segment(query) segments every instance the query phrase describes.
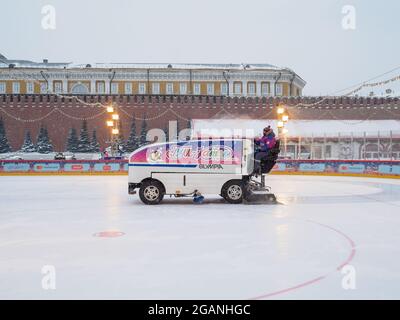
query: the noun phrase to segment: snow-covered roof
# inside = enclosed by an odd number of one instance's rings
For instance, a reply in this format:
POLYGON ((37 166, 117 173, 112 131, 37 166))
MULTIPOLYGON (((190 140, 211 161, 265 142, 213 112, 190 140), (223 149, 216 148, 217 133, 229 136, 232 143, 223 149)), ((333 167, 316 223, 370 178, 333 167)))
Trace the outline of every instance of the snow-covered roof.
MULTIPOLYGON (((92 68, 110 68, 115 69, 122 68, 145 69, 199 69, 234 70, 255 70, 253 69, 262 70, 279 70, 283 69, 270 64, 222 64, 182 63, 94 63, 96 64, 91 64, 92 68)), ((87 65, 74 65, 74 67, 84 67, 87 65)))
POLYGON ((65 69, 88 68, 88 67, 98 69, 175 69, 188 70, 186 69, 200 70, 267 70, 283 71, 294 72, 287 68, 282 68, 266 63, 252 63, 230 64, 182 63, 98 63, 76 64, 69 62, 48 62, 47 60, 42 62, 35 62, 27 60, 22 60, 8 59, 1 55, 0 56, 0 68, 8 68, 11 63, 16 67, 23 68, 32 68, 55 69, 60 68, 65 69))
POLYGON ((10 65, 13 65, 14 67, 25 68, 30 68, 47 69, 52 68, 57 69, 61 69, 66 68, 71 64, 69 63, 54 63, 44 62, 38 63, 40 62, 34 62, 26 60, 18 60, 4 59, 5 57, 0 55, 0 68, 9 68, 10 65))

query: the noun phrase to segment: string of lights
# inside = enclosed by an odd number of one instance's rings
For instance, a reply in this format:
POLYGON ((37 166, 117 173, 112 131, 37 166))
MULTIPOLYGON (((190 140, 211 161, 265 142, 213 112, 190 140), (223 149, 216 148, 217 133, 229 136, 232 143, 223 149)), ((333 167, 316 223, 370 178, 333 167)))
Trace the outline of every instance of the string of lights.
MULTIPOLYGON (((90 120, 99 117, 108 111, 106 109, 111 105, 98 102, 90 103, 83 100, 75 95, 65 95, 55 92, 50 88, 47 87, 47 92, 61 98, 72 100, 74 99, 81 104, 87 106, 94 106, 104 108, 102 111, 95 115, 88 117, 76 117, 69 114, 56 107, 42 117, 34 119, 23 119, 8 112, 4 108, 0 107, 0 110, 8 116, 18 121, 25 122, 32 122, 41 121, 48 117, 54 112, 58 112, 64 116, 76 120, 90 120)), ((351 96, 366 87, 375 87, 384 85, 396 81, 400 81, 400 75, 391 78, 386 80, 370 83, 367 82, 382 76, 380 75, 364 82, 356 88, 345 94, 344 96, 351 96)), ((121 107, 118 108, 131 119, 140 120, 154 120, 160 118, 170 112, 178 118, 182 120, 189 121, 190 119, 183 116, 174 110, 172 104, 171 107, 165 111, 151 118, 141 118, 132 116, 121 107)), ((334 97, 328 95, 317 101, 312 103, 306 103, 302 102, 294 105, 287 105, 286 108, 292 112, 303 108, 313 108, 334 97)), ((35 77, 19 69, 13 69, 30 79, 32 79, 36 83, 42 84, 43 80, 35 77)), ((321 118, 328 113, 334 118, 345 123, 349 123, 344 120, 340 119, 326 106, 326 112, 322 113, 318 118, 321 118)), ((220 110, 211 117, 215 117, 223 112, 235 118, 238 115, 227 110, 222 106, 220 110)), ((392 115, 398 116, 399 115, 388 110, 391 106, 383 108, 384 110, 392 115)), ((271 111, 263 115, 261 118, 266 118, 273 112, 272 108, 271 111)), ((374 113, 364 120, 360 120, 360 122, 369 120, 376 112, 374 113)), ((400 68, 399 67, 382 74, 385 75, 400 68)), ((0 62, 7 64, 8 63, 0 58, 0 62)), ((303 120, 306 121, 315 121, 316 119, 311 120, 303 120)))
POLYGON ((123 107, 119 107, 119 110, 123 112, 125 114, 131 119, 134 119, 140 121, 147 120, 152 121, 150 120, 155 120, 160 118, 166 114, 171 110, 169 109, 168 109, 161 113, 153 117, 149 117, 143 118, 133 116, 123 109, 123 107))
POLYGON ((3 108, 0 107, 0 110, 4 113, 9 117, 17 121, 27 123, 31 123, 35 122, 42 121, 48 117, 53 113, 57 111, 57 109, 53 109, 45 115, 39 118, 33 119, 23 119, 19 117, 15 116, 8 112, 3 108))
POLYGON ((71 119, 75 120, 79 120, 83 121, 86 120, 91 120, 96 118, 106 113, 107 111, 108 110, 104 109, 102 111, 95 115, 87 117, 79 117, 73 116, 69 114, 66 113, 59 108, 56 108, 57 111, 63 115, 71 119))
POLYGON ((38 122, 42 121, 48 117, 52 114, 56 112, 58 112, 64 116, 71 119, 76 120, 82 120, 80 121, 87 120, 91 120, 96 118, 102 115, 106 112, 106 108, 97 114, 92 116, 86 117, 78 117, 68 114, 61 110, 61 108, 55 107, 45 115, 41 117, 34 119, 24 119, 14 115, 8 112, 2 107, 0 107, 0 110, 5 114, 11 118, 17 121, 23 122, 25 123, 38 122))
POLYGON ((346 124, 351 125, 355 125, 361 123, 362 123, 371 119, 378 111, 378 110, 375 111, 371 113, 369 113, 367 118, 366 119, 358 120, 353 120, 355 121, 349 120, 344 120, 337 117, 332 111, 333 110, 328 110, 329 113, 334 119, 346 124))

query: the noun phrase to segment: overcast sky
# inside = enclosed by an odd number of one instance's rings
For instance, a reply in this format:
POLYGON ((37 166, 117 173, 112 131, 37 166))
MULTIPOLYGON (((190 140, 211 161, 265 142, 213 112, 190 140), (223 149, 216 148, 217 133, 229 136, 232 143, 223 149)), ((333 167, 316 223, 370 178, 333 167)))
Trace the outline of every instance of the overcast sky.
POLYGON ((8 58, 23 59, 39 61, 46 57, 51 62, 72 62, 76 63, 105 62, 134 62, 265 63, 291 68, 308 82, 303 94, 316 95, 329 94, 360 82, 391 69, 400 66, 400 43, 399 39, 400 23, 400 0, 244 0, 141 0, 0 0, 1 17, 0 22, 1 37, 0 52, 8 58), (52 4, 56 11, 56 30, 46 30, 42 28, 42 6, 52 4), (353 5, 356 10, 356 30, 346 30, 342 28, 343 5, 353 5))

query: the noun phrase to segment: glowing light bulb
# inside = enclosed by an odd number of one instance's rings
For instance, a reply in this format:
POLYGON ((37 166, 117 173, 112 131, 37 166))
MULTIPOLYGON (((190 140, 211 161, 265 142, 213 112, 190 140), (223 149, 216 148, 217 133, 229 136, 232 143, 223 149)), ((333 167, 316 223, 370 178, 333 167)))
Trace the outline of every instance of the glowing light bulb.
POLYGON ((108 106, 107 108, 107 112, 109 113, 113 113, 114 112, 114 108, 112 106, 108 106))
POLYGON ((119 120, 119 115, 117 114, 113 114, 112 117, 113 120, 119 120))
POLYGON ((113 127, 114 126, 114 122, 112 121, 107 121, 107 126, 109 127, 113 127))
POLYGON ((112 129, 112 134, 116 135, 119 134, 119 129, 112 129))

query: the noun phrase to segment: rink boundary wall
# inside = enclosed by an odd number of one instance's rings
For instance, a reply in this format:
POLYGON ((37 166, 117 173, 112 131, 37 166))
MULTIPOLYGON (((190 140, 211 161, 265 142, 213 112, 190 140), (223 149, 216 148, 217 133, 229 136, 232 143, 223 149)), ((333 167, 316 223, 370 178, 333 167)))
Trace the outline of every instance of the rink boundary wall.
MULTIPOLYGON (((400 160, 299 160, 279 160, 273 169, 272 174, 297 175, 343 176, 362 177, 395 178, 400 178, 400 160)), ((128 169, 128 160, 20 160, 0 160, 0 175, 7 175, 11 176, 22 175, 93 175, 127 175, 128 169)))

